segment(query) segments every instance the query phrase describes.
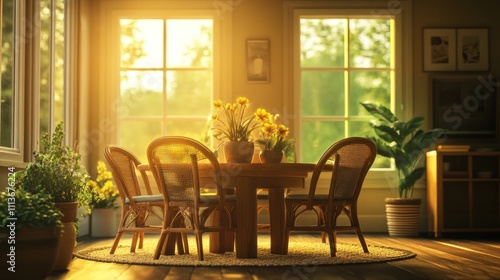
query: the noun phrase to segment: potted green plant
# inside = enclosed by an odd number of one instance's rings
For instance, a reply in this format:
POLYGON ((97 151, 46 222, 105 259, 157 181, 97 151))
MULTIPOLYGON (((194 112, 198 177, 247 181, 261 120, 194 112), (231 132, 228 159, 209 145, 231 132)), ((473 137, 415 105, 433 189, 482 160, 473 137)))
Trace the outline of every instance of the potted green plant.
POLYGON ((50 195, 58 208, 63 212, 63 234, 60 240, 58 258, 54 270, 60 270, 65 269, 72 259, 74 246, 76 241, 76 226, 78 225, 77 210, 78 206, 88 206, 91 195, 90 190, 86 185, 89 177, 88 173, 84 166, 80 164, 81 155, 70 147, 64 144, 64 127, 62 122, 57 125, 53 134, 46 134, 42 137, 41 144, 41 150, 34 155, 34 161, 28 164, 27 168, 19 173, 19 185, 30 193, 40 193, 44 192, 50 195))
POLYGON ((270 116, 263 124, 261 130, 261 138, 256 140, 256 143, 261 149, 259 156, 260 161, 264 163, 277 163, 282 162, 282 158, 289 149, 291 149, 295 142, 295 139, 291 138, 287 139, 289 132, 289 128, 282 124, 278 124, 277 120, 280 114, 270 115, 270 116))
POLYGON ((430 146, 436 143, 439 138, 444 134, 445 130, 438 128, 427 131, 420 129, 425 119, 420 116, 414 117, 405 122, 398 119, 393 112, 385 106, 369 102, 361 102, 361 104, 376 120, 370 121, 370 126, 374 129, 375 137, 369 137, 377 144, 377 153, 382 156, 394 160, 398 178, 398 190, 399 198, 386 198, 386 212, 388 220, 389 235, 414 235, 418 234, 419 218, 419 211, 421 199, 412 197, 415 184, 425 173, 424 159, 425 153, 430 146), (395 211, 402 208, 406 215, 401 224, 392 220, 392 218, 397 218, 395 211), (417 219, 413 221, 408 220, 410 216, 417 219), (414 208, 413 212, 407 208, 414 208))
POLYGON ((249 99, 240 96, 234 104, 228 103, 224 106, 221 100, 217 100, 213 102, 214 109, 222 113, 224 117, 222 117, 217 113, 212 114, 211 120, 215 122, 212 128, 212 135, 218 140, 224 140, 221 144, 224 148, 224 154, 227 162, 251 162, 254 151, 254 143, 252 140, 251 135, 254 130, 261 126, 261 123, 269 119, 270 114, 264 109, 260 108, 252 115, 246 117, 245 112, 249 104, 249 99))
MULTIPOLYGON (((32 194, 21 188, 17 189, 12 187, 8 187, 6 190, 0 193, 0 252, 3 252, 0 256, 1 268, 0 279, 43 279, 51 273, 55 264, 59 239, 62 225, 61 220, 62 214, 59 209, 55 206, 49 194, 43 192, 41 193, 32 194)), ((14 175, 9 178, 9 185, 11 181, 15 180, 14 175)))

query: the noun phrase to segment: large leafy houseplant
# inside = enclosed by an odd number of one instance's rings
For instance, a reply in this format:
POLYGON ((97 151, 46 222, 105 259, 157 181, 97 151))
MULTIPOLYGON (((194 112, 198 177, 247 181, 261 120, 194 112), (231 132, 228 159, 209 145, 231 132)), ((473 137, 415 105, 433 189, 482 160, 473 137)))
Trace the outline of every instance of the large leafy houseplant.
POLYGON ((427 149, 433 144, 444 134, 445 130, 437 128, 427 131, 420 129, 425 119, 420 116, 415 117, 405 122, 400 120, 385 106, 369 102, 361 102, 361 104, 376 120, 371 120, 370 125, 374 130, 376 137, 369 137, 377 144, 377 154, 394 160, 398 176, 398 192, 400 198, 412 198, 415 182, 422 177, 425 172, 425 168, 422 163, 422 159, 427 149))
POLYGON ((49 194, 45 193, 36 193, 32 194, 21 188, 14 187, 11 183, 17 179, 12 174, 9 178, 9 187, 4 191, 0 193, 0 250, 2 253, 0 260, 3 264, 7 263, 7 268, 0 271, 0 279, 43 279, 51 273, 57 259, 59 241, 62 229, 62 222, 61 224, 62 213, 56 206, 49 194))
POLYGON ((20 172, 19 177, 19 182, 22 187, 29 192, 34 193, 45 192, 51 195, 54 202, 78 202, 81 206, 88 205, 91 197, 91 193, 89 188, 87 188, 87 183, 89 176, 85 167, 80 163, 81 155, 70 147, 64 144, 64 127, 62 121, 56 127, 52 136, 47 133, 43 137, 41 141, 41 151, 35 154, 34 161, 28 164, 26 170, 20 172))
POLYGON ((72 148, 64 144, 64 127, 62 122, 57 125, 53 134, 45 134, 41 141, 41 150, 35 154, 33 162, 29 163, 26 169, 19 173, 19 184, 27 191, 33 193, 45 193, 49 194, 57 206, 63 213, 62 221, 63 225, 63 234, 60 239, 56 261, 54 266, 54 270, 61 270, 66 269, 72 259, 74 249, 76 240, 76 234, 78 225, 77 210, 78 205, 87 208, 87 212, 90 212, 89 202, 91 197, 91 189, 87 187, 87 183, 89 176, 87 171, 84 166, 80 163, 81 155, 72 148))
MULTIPOLYGON (((30 193, 22 188, 17 189, 7 188, 6 190, 0 193, 0 216, 0 228, 5 229, 14 220, 15 228, 17 230, 24 228, 57 227, 62 225, 61 222, 62 213, 60 211, 55 205, 51 197, 46 193, 30 193)), ((15 177, 10 177, 14 180, 15 177)))

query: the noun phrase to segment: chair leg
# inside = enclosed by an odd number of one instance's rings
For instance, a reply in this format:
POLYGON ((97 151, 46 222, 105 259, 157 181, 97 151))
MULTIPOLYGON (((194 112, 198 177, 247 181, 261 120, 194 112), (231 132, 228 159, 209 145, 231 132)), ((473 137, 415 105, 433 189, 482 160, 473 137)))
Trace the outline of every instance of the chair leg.
POLYGON ((118 231, 114 241, 112 247, 110 251, 110 254, 114 254, 115 251, 118 245, 121 238, 124 233, 123 231, 118 231))
POLYGON ((137 243, 140 233, 136 232, 133 235, 131 245, 130 252, 135 252, 136 246, 137 248, 137 243))
POLYGON ((181 233, 175 233, 174 235, 175 237, 177 249, 179 255, 181 255, 185 253, 184 251, 183 240, 183 234, 181 233))
POLYGON ((143 248, 144 236, 144 232, 140 232, 142 233, 139 233, 139 244, 138 248, 141 249, 143 248))
POLYGON ((350 208, 350 217, 352 222, 352 226, 356 227, 355 228, 355 231, 357 235, 363 249, 364 253, 369 253, 369 251, 363 235, 361 231, 357 214, 357 209, 356 205, 352 205, 350 208))
POLYGON ((167 238, 169 234, 167 231, 162 231, 159 238, 154 255, 154 259, 159 259, 161 253, 164 246, 164 243, 166 243, 167 238))
POLYGON ((202 236, 203 232, 198 230, 195 230, 195 234, 197 246, 198 254, 198 260, 203 261, 204 259, 203 249, 202 236))
POLYGON ((356 233, 358 236, 358 238, 362 246, 364 253, 369 253, 369 251, 363 235, 360 229, 358 228, 356 229, 356 233))
POLYGON ((184 252, 185 254, 189 254, 189 247, 187 233, 183 233, 181 234, 184 246, 184 252))
POLYGON ((336 235, 333 231, 329 229, 328 232, 328 236, 330 247, 331 258, 336 256, 336 235))
POLYGON ((290 203, 285 202, 286 213, 285 214, 285 228, 283 232, 283 242, 282 246, 283 250, 283 254, 288 254, 289 243, 289 239, 291 228, 293 227, 295 218, 295 214, 293 210, 293 205, 290 203))
POLYGON ((284 231, 283 242, 283 247, 282 245, 284 255, 288 254, 289 241, 290 229, 289 227, 286 227, 284 231))

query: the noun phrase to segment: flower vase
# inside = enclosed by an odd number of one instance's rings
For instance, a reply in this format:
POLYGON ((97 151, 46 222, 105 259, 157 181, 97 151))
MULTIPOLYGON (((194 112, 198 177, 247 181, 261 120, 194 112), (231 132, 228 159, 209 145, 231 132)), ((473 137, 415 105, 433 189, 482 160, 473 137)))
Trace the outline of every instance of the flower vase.
POLYGON ((118 227, 118 220, 116 210, 115 208, 92 208, 91 223, 91 235, 94 237, 113 237, 116 235, 118 227))
POLYGON ((284 155, 283 151, 279 150, 261 150, 259 154, 259 158, 262 164, 263 163, 278 163, 282 162, 283 156, 284 155))
POLYGON ((231 141, 224 144, 224 153, 226 162, 231 163, 249 163, 252 161, 254 150, 254 143, 246 141, 231 141))

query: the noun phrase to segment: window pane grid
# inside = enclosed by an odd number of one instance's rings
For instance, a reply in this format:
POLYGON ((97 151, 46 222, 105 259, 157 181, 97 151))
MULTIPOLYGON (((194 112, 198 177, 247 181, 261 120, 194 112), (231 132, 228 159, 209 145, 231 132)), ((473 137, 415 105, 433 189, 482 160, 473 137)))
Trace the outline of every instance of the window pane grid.
POLYGON ((395 95, 394 43, 394 21, 390 19, 378 19, 371 17, 344 17, 310 16, 300 18, 300 48, 301 106, 300 143, 313 143, 312 152, 310 147, 304 147, 308 155, 301 154, 301 159, 305 161, 316 161, 323 151, 319 144, 313 144, 320 139, 325 139, 328 143, 332 143, 332 139, 340 139, 351 136, 367 136, 371 132, 367 123, 371 118, 363 111, 359 102, 368 100, 385 104, 392 106, 395 95))
POLYGON ((214 75, 212 57, 213 51, 212 32, 212 19, 166 19, 120 19, 121 29, 121 64, 120 109, 118 114, 119 126, 118 142, 125 146, 134 145, 133 142, 142 141, 136 139, 137 133, 128 133, 123 130, 131 124, 141 131, 148 142, 153 136, 166 135, 178 135, 193 136, 200 133, 194 138, 199 139, 207 121, 211 106, 213 91, 213 79, 214 75))

